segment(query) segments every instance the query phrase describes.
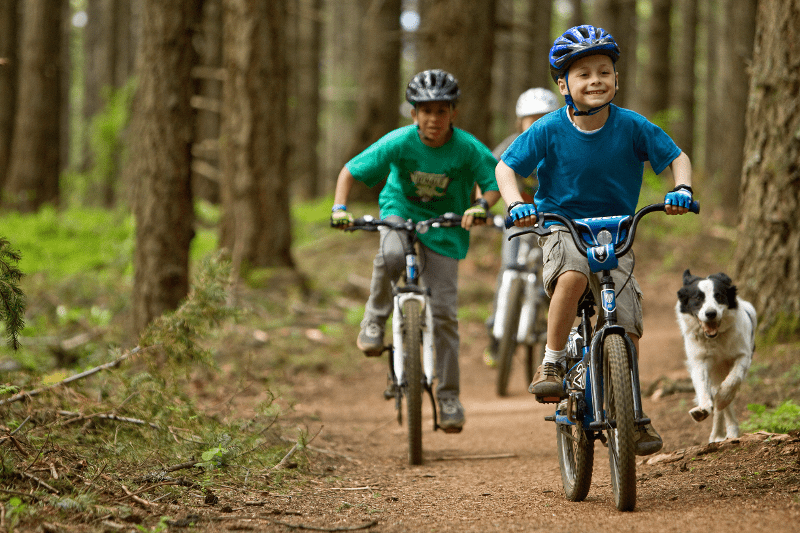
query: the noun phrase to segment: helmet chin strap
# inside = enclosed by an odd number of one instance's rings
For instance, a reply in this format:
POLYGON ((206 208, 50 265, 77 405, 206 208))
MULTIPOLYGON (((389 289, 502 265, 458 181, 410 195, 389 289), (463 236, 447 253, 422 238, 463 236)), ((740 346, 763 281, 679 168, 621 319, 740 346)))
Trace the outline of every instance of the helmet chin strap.
POLYGON ((615 84, 615 90, 614 95, 611 100, 600 106, 591 108, 587 111, 583 111, 579 110, 572 97, 568 82, 568 71, 564 73, 564 77, 568 93, 565 97, 565 103, 573 108, 575 116, 589 116, 598 113, 612 102, 616 95, 617 90, 616 81, 615 84))

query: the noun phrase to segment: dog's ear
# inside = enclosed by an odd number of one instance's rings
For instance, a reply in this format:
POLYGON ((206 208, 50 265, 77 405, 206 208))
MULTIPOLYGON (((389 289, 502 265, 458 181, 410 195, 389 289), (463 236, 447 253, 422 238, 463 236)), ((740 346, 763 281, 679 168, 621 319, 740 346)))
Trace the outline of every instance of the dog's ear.
POLYGON ((677 291, 678 299, 680 303, 680 308, 681 312, 687 312, 687 306, 689 298, 689 290, 685 287, 683 287, 677 291))
POLYGON ((689 269, 686 269, 683 274, 683 284, 685 285, 689 285, 701 279, 700 277, 692 275, 689 269))
POLYGON ((719 281, 721 283, 726 287, 732 286, 732 281, 730 277, 724 273, 720 272, 709 276, 709 278, 719 281))
POLYGON ((708 277, 721 283, 725 289, 727 301, 727 305, 729 309, 734 309, 738 307, 737 294, 737 287, 733 283, 730 277, 724 273, 721 272, 708 277))

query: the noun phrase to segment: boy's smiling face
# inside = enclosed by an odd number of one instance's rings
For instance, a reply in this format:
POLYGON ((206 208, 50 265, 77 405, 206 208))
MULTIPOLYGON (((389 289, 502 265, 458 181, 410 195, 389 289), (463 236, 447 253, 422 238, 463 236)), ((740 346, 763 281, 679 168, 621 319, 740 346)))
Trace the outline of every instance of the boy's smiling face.
POLYGON ((457 110, 448 102, 440 101, 424 102, 419 103, 413 108, 411 113, 418 126, 420 137, 424 144, 433 147, 438 147, 443 145, 451 138, 451 125, 457 114, 457 110))
POLYGON ((569 67, 567 80, 563 77, 559 78, 558 84, 561 94, 565 96, 571 94, 573 100, 577 107, 582 111, 601 106, 611 101, 615 94, 618 81, 612 60, 607 55, 597 54, 584 57, 577 60, 569 67))

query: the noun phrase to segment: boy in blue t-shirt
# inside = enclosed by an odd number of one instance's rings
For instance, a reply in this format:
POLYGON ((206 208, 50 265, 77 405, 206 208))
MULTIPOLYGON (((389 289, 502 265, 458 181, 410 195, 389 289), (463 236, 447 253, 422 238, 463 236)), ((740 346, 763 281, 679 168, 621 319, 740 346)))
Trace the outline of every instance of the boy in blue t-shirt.
MULTIPOLYGON (((676 186, 665 198, 667 214, 685 214, 692 200, 690 160, 662 130, 637 113, 610 104, 619 85, 615 65, 620 52, 614 38, 603 29, 585 25, 571 28, 556 40, 550 51, 551 74, 566 102, 566 106, 545 116, 517 138, 505 152, 496 168, 497 183, 516 226, 535 225, 537 211, 556 213, 571 219, 634 214, 639 198, 645 161, 649 161, 657 175, 670 166, 676 186), (527 175, 537 169, 539 185, 532 204, 525 204, 516 186, 514 174, 527 175)), ((548 316, 547 343, 543 362, 537 371, 529 389, 540 402, 557 402, 565 396, 562 384, 567 341, 580 301, 588 286, 598 299, 599 279, 589 269, 587 258, 579 253, 568 231, 554 231, 543 243, 544 264, 543 281, 551 300, 548 316)), ((617 287, 623 288, 617 296, 618 318, 635 345, 637 353, 642 330, 641 289, 632 274, 632 253, 620 259, 619 268, 611 272, 617 287)), ((662 440, 649 423, 637 432, 637 455, 648 455, 661 449, 662 440)))
MULTIPOLYGON (((372 187, 387 178, 379 198, 380 218, 399 222, 410 219, 416 222, 447 213, 463 213, 461 228, 432 228, 420 236, 421 284, 431 290, 437 379, 436 395, 439 403, 439 426, 449 433, 461 432, 465 419, 459 399, 459 340, 457 314, 457 283, 458 261, 466 256, 471 225, 485 222, 488 210, 500 197, 494 175, 496 160, 487 147, 467 132, 453 127, 460 90, 454 76, 444 71, 435 69, 417 73, 407 86, 406 98, 413 106, 412 114, 415 124, 392 131, 348 162, 338 176, 331 219, 332 226, 343 229, 352 224, 353 216, 345 208, 354 179, 372 187), (471 205, 471 194, 477 182, 483 197, 471 205)), ((391 282, 399 279, 405 267, 405 249, 409 244, 404 235, 381 228, 380 247, 374 261, 371 288, 356 346, 368 355, 380 355, 383 349, 384 326, 392 310, 391 282)))

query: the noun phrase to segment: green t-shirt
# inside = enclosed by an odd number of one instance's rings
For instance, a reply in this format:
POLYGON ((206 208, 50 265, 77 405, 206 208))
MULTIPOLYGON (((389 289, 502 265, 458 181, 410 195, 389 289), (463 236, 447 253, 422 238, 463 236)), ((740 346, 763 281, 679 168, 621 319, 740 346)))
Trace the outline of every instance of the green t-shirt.
MULTIPOLYGON (((449 212, 461 214, 470 207, 471 193, 476 182, 482 191, 498 190, 494 172, 497 162, 487 147, 466 131, 455 128, 451 138, 444 146, 433 148, 422 143, 415 125, 410 125, 390 132, 347 163, 346 167, 356 179, 371 187, 379 183, 385 177, 387 181, 379 196, 381 218, 394 215, 417 222, 449 212)), ((432 228, 420 237, 420 241, 435 252, 448 257, 462 260, 466 255, 469 244, 469 232, 461 228, 432 228)))

